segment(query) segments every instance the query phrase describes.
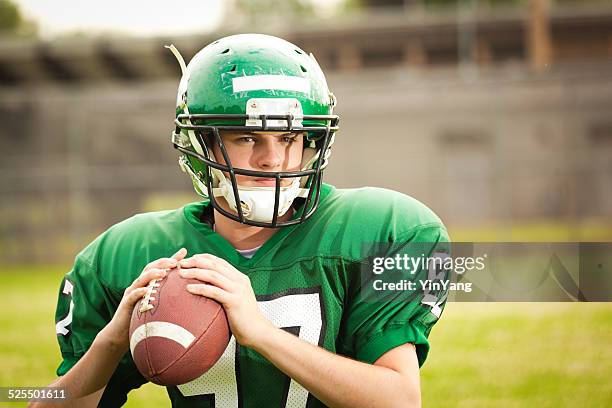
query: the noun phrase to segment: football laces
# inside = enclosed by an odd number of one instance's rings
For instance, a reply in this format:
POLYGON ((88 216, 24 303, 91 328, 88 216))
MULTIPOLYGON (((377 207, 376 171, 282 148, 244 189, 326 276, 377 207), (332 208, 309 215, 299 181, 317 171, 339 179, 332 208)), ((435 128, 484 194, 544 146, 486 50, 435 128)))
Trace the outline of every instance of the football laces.
POLYGON ((153 302, 157 299, 153 295, 157 293, 157 289, 160 285, 158 282, 162 279, 152 279, 147 286, 147 291, 143 297, 143 299, 140 303, 139 312, 143 313, 154 308, 153 302))

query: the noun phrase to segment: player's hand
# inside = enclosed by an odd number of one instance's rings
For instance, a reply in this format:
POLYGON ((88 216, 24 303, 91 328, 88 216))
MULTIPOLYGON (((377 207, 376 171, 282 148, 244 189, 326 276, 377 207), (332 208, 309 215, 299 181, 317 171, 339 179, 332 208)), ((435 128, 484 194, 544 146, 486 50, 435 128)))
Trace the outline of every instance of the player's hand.
POLYGON ((200 280, 201 284, 187 284, 187 290, 192 293, 208 297, 222 304, 226 313, 231 330, 238 343, 244 346, 251 347, 274 326, 264 317, 259 308, 248 276, 236 269, 228 262, 221 258, 208 254, 199 254, 190 258, 184 259, 180 262, 181 274, 184 278, 194 278, 200 280))
POLYGON ((166 276, 168 270, 177 266, 179 261, 183 259, 187 253, 186 249, 182 248, 170 258, 161 258, 151 262, 145 267, 141 273, 125 291, 122 299, 112 319, 99 335, 104 337, 109 343, 126 352, 129 348, 129 328, 132 312, 136 303, 147 293, 147 285, 154 279, 160 279, 166 276))

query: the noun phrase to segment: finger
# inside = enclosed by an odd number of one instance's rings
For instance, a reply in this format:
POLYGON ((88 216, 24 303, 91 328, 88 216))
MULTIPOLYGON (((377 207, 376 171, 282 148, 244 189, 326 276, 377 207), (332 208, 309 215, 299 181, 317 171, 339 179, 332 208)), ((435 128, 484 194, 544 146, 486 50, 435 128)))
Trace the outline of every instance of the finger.
POLYGON ((187 254, 187 250, 184 248, 180 248, 174 255, 173 254, 171 258, 176 260, 179 261, 183 259, 187 254))
POLYGON ((218 287, 230 292, 235 289, 236 283, 217 271, 204 269, 193 268, 189 269, 181 269, 180 275, 184 278, 191 278, 200 280, 218 287))
POLYGON ((229 298, 229 293, 218 287, 212 285, 202 284, 188 284, 186 287, 189 292, 193 294, 198 295, 204 296, 212 299, 224 305, 226 304, 229 298))
POLYGON ((194 264, 196 265, 201 264, 211 266, 217 263, 215 262, 217 258, 217 257, 207 253, 199 253, 201 254, 196 254, 189 258, 184 259, 186 260, 181 261, 181 264, 185 263, 190 264, 194 264))
POLYGON ((232 280, 236 280, 243 279, 246 275, 234 267, 234 266, 224 259, 211 254, 205 254, 207 258, 211 260, 218 268, 224 270, 227 276, 229 276, 232 280))
POLYGON ((129 288, 133 289, 147 286, 152 280, 157 279, 161 279, 165 277, 168 273, 166 269, 153 268, 143 272, 132 284, 129 288))
POLYGON ((132 290, 124 296, 122 302, 127 306, 131 308, 133 308, 136 303, 141 299, 144 297, 147 292, 148 288, 146 287, 140 287, 133 290, 132 290))
POLYGON ((144 271, 154 268, 166 269, 170 269, 175 268, 178 264, 178 260, 173 258, 160 258, 147 264, 143 270, 144 271))
POLYGON ((211 254, 198 254, 194 256, 180 261, 180 266, 187 269, 192 268, 207 269, 214 270, 226 276, 233 281, 237 281, 242 278, 243 274, 226 261, 211 254))
POLYGON ((179 263, 181 268, 190 268, 199 267, 200 265, 200 257, 195 256, 191 256, 193 257, 182 259, 179 263))
POLYGON ((228 261, 223 258, 216 256, 212 254, 205 254, 207 257, 211 259, 215 262, 222 266, 229 268, 235 269, 233 265, 231 265, 228 261))

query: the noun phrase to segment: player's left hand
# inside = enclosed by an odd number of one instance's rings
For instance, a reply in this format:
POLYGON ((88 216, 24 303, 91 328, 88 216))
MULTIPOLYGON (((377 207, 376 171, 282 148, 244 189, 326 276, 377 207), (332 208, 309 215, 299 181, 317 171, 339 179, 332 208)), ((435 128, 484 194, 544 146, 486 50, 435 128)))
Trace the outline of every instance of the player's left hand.
POLYGON ((222 304, 227 315, 230 328, 238 343, 248 347, 252 346, 274 326, 264 317, 259 308, 248 276, 238 270, 225 260, 210 254, 198 254, 180 261, 181 275, 185 278, 194 278, 200 280, 201 284, 187 284, 187 290, 191 293, 208 297, 222 304))

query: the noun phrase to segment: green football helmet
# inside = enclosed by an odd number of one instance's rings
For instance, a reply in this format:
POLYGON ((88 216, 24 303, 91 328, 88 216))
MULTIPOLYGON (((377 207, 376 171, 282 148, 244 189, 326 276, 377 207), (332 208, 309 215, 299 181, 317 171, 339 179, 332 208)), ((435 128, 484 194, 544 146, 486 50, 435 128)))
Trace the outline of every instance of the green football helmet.
POLYGON ((183 72, 178 91, 175 123, 176 127, 172 137, 174 147, 180 151, 179 165, 191 178, 196 192, 209 200, 214 208, 223 215, 244 224, 265 227, 277 227, 298 224, 312 216, 318 205, 323 171, 327 165, 339 119, 333 112, 335 97, 329 90, 324 75, 314 57, 292 44, 279 38, 261 34, 244 34, 225 37, 210 44, 197 53, 187 66, 174 46, 168 46, 179 61, 183 72), (304 149, 300 170, 288 172, 268 172, 237 168, 232 165, 221 137, 222 131, 269 132, 298 132, 304 134, 304 149), (275 179, 275 187, 247 187, 238 185, 236 175, 275 179), (212 143, 218 144, 226 164, 218 162, 213 155, 212 143), (298 211, 289 220, 279 221, 280 217, 292 207, 298 211), (235 214, 220 206, 217 197, 224 197, 235 214), (281 179, 291 179, 290 186, 281 186, 281 179))

